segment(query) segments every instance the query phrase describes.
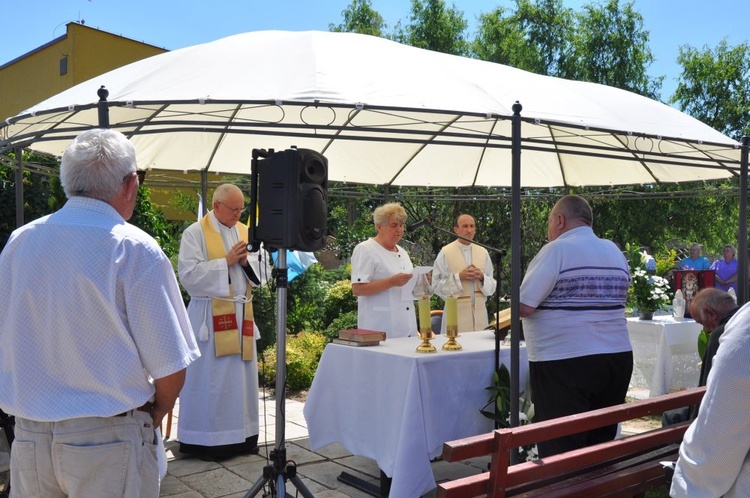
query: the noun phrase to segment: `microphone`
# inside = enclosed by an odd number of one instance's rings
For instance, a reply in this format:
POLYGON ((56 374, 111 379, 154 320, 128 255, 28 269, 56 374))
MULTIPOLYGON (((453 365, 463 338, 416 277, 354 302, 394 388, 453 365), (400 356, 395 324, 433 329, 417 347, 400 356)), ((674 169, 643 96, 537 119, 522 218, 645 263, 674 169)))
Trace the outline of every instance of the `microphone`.
POLYGON ((407 226, 406 229, 408 231, 412 231, 422 227, 423 226, 427 224, 429 224, 433 222, 433 218, 429 217, 412 224, 407 226))

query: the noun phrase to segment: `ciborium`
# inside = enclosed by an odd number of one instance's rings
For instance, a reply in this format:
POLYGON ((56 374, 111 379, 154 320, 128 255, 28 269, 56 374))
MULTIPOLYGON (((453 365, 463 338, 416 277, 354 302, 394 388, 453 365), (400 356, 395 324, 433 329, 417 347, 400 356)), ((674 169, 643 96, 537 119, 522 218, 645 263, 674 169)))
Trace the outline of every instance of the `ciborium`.
POLYGON ((417 279, 415 286, 411 293, 417 301, 418 311, 418 337, 423 341, 416 349, 417 352, 424 353, 432 353, 437 351, 435 347, 430 341, 434 339, 435 335, 431 328, 430 305, 430 298, 434 292, 431 284, 427 277, 427 274, 421 274, 416 277, 417 279))

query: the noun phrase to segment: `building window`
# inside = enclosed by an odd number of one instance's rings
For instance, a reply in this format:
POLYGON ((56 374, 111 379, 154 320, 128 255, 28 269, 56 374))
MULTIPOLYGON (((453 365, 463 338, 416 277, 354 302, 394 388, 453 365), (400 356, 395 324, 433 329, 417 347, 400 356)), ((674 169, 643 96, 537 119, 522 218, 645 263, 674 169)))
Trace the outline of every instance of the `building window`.
POLYGON ((66 75, 67 73, 68 60, 67 56, 65 56, 60 59, 60 75, 66 75))

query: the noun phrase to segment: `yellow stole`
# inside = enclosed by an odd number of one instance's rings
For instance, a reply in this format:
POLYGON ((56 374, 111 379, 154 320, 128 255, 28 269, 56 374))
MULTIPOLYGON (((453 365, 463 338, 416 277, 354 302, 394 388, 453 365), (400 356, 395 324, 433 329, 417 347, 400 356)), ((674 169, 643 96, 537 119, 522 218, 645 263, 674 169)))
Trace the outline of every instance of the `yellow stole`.
MULTIPOLYGON (((212 308, 215 352, 216 357, 241 354, 244 361, 252 361, 254 357, 254 337, 252 297, 252 286, 248 283, 246 293, 247 301, 244 306, 242 329, 241 336, 238 328, 231 284, 229 295, 224 299, 212 298, 212 308)), ((226 257, 226 250, 220 233, 215 230, 207 213, 200 221, 206 243, 208 260, 220 259, 226 257)), ((248 233, 245 225, 237 222, 241 240, 247 243, 248 233)))
MULTIPOLYGON (((446 246, 444 251, 446 256, 446 260, 450 273, 458 273, 468 266, 464 258, 460 242, 457 240, 446 246)), ((477 245, 471 243, 472 264, 484 272, 486 260, 484 254, 477 245)), ((466 298, 471 296, 471 285, 469 281, 462 281, 462 292, 460 297, 466 298)), ((477 297, 483 297, 481 290, 481 283, 477 281, 474 287, 474 292, 477 297)))
MULTIPOLYGON (((471 282, 462 280, 462 292, 457 298, 458 332, 466 332, 480 330, 488 326, 484 304, 487 298, 481 293, 481 283, 476 281, 474 287, 474 306, 471 305, 471 282)), ((457 240, 445 246, 444 251, 450 273, 458 273, 468 266, 463 255, 461 242, 457 240)), ((477 245, 471 243, 472 264, 483 271, 486 263, 485 255, 477 245)))

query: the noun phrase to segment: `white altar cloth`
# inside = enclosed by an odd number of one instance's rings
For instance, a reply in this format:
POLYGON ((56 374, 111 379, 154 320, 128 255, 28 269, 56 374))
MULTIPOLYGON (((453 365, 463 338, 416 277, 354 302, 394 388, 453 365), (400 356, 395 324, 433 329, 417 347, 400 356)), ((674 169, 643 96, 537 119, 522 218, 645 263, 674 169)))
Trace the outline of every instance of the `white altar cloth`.
POLYGON ((649 388, 649 396, 656 396, 684 388, 698 387, 701 360, 698 353, 697 342, 702 326, 693 320, 686 318, 679 321, 668 315, 662 316, 656 315, 653 320, 640 320, 634 317, 628 319, 628 330, 634 354, 634 368, 630 388, 649 388))
MULTIPOLYGON (((489 330, 461 334, 457 341, 463 346, 463 351, 449 352, 440 349, 447 339, 444 335, 437 335, 433 343, 438 349, 437 353, 416 353, 415 349, 421 342, 415 338, 389 339, 375 347, 354 347, 332 344, 327 346, 322 356, 304 407, 304 415, 308 425, 311 449, 316 450, 336 442, 353 454, 374 459, 382 471, 392 479, 390 496, 396 498, 416 498, 437 486, 429 462, 442 453, 443 442, 489 432, 493 429, 493 422, 479 413, 490 396, 486 388, 491 385, 494 366, 494 336, 489 330)), ((527 384, 528 368, 526 348, 522 345, 520 351, 520 385, 522 392, 527 384)), ((501 346, 500 360, 510 369, 510 348, 501 346)))

